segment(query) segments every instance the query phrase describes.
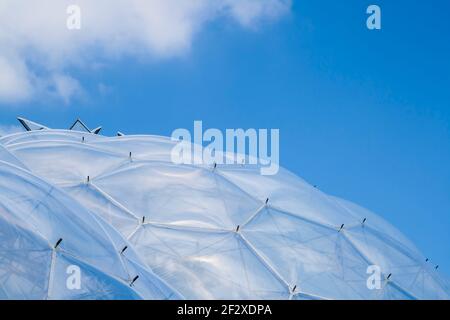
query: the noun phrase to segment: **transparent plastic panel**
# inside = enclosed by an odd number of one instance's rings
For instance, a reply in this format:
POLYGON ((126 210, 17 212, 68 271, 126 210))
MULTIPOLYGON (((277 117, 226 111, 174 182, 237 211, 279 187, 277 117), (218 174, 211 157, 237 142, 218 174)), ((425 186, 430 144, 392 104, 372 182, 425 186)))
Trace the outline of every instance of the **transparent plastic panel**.
POLYGON ((103 151, 90 146, 86 143, 61 142, 43 141, 42 142, 17 144, 9 147, 12 152, 25 163, 26 166, 36 174, 50 180, 54 183, 61 184, 79 182, 87 182, 88 178, 92 179, 97 176, 113 168, 117 168, 120 164, 127 160, 126 154, 122 156, 103 151))
POLYGON ((416 299, 403 290, 392 284, 392 282, 387 281, 383 281, 381 290, 373 290, 371 299, 376 300, 407 300, 416 299))
POLYGON ((64 253, 57 252, 53 257, 50 286, 49 295, 49 299, 70 300, 119 300, 142 299, 130 285, 117 279, 115 279, 92 266, 83 262, 64 253))
POLYGON ((375 265, 379 266, 385 277, 389 275, 395 284, 409 294, 415 297, 420 298, 435 296, 443 296, 447 295, 444 288, 432 277, 425 276, 429 273, 436 273, 426 263, 425 258, 421 256, 417 256, 415 252, 408 251, 408 248, 389 236, 372 229, 366 226, 352 229, 346 231, 347 237, 354 243, 355 247, 375 265), (436 294, 430 295, 428 291, 434 291, 436 294), (419 279, 424 281, 418 284, 419 279))
POLYGON ((77 185, 64 187, 63 189, 91 211, 100 216, 107 222, 116 228, 124 237, 128 237, 136 228, 139 224, 142 221, 112 199, 100 191, 91 184, 83 184, 85 183, 77 185))
POLYGON ((366 225, 378 231, 389 235, 389 237, 400 243, 404 246, 408 248, 408 250, 419 256, 421 255, 419 251, 413 243, 402 234, 399 230, 383 219, 374 213, 356 204, 346 200, 335 197, 330 197, 332 198, 343 207, 344 207, 360 221, 364 221, 364 225, 366 225))
POLYGON ((40 236, 24 227, 11 216, 8 209, 0 205, 0 299, 46 299, 47 293, 52 251, 48 244, 40 236))
POLYGON ((99 217, 94 217, 98 224, 99 228, 107 234, 108 238, 119 253, 119 260, 127 275, 125 282, 132 283, 134 278, 138 275, 139 281, 134 282, 132 286, 137 293, 146 299, 181 299, 182 297, 178 292, 153 273, 143 260, 137 253, 131 243, 119 235, 119 234, 114 227, 99 217))
POLYGON ((322 298, 355 299, 367 297, 366 275, 367 263, 347 241, 339 231, 308 222, 291 214, 265 207, 248 225, 242 227, 241 231, 244 236, 292 288, 295 288, 294 292, 299 292, 322 298))
POLYGON ((124 136, 122 137, 116 137, 99 140, 93 143, 93 144, 116 153, 121 153, 132 154, 132 159, 139 160, 151 160, 167 162, 171 162, 171 151, 177 142, 166 137, 152 136, 124 136))
POLYGON ((197 232, 145 225, 140 228, 130 240, 147 263, 157 274, 180 292, 184 296, 193 299, 280 299, 289 297, 289 291, 259 259, 238 235, 233 232, 212 233, 206 232, 197 232))
POLYGON ((97 141, 105 138, 105 137, 98 135, 75 131, 59 130, 50 129, 48 130, 34 131, 30 132, 16 133, 6 136, 0 138, 0 143, 9 146, 15 144, 30 142, 45 141, 60 141, 58 142, 67 141, 80 142, 84 136, 85 138, 85 142, 89 143, 90 142, 97 141))
MULTIPOLYGON (((140 277, 133 283, 133 288, 142 295, 145 299, 160 300, 179 300, 184 298, 174 287, 170 287, 167 283, 153 273, 148 271, 146 265, 145 267, 133 260, 128 258, 129 251, 127 250, 124 254, 124 260, 126 267, 130 274, 135 275, 140 277)), ((130 279, 132 281, 134 277, 130 279)))
POLYGON ((154 162, 133 162, 124 168, 94 180, 92 183, 110 196, 134 214, 149 221, 184 226, 219 229, 225 228, 234 230, 238 225, 246 221, 263 203, 255 200, 216 174, 205 169, 154 162))
POLYGON ((328 196, 316 188, 309 185, 299 178, 287 171, 281 168, 276 175, 266 176, 260 174, 259 168, 241 167, 234 166, 226 167, 219 167, 218 173, 222 175, 243 190, 264 202, 268 198, 271 206, 275 208, 295 214, 308 219, 331 227, 338 228, 341 224, 352 225, 360 223, 354 216, 328 196))
POLYGON ((440 299, 449 299, 450 295, 440 279, 437 272, 426 260, 422 255, 418 255, 416 251, 409 250, 409 246, 404 245, 389 235, 370 228, 369 226, 351 229, 346 231, 346 235, 355 245, 372 263, 381 267, 382 272, 386 275, 390 274, 393 281, 406 292, 417 298, 425 299, 426 297, 440 299))
POLYGON ((402 273, 396 273, 395 276, 392 276, 395 281, 401 285, 403 289, 412 294, 419 299, 450 299, 450 295, 444 284, 444 282, 431 264, 408 267, 403 268, 402 273))
POLYGON ((401 273, 403 268, 413 267, 422 265, 425 261, 425 258, 415 256, 414 252, 409 252, 408 249, 401 244, 396 242, 388 236, 384 234, 374 230, 367 226, 360 226, 355 228, 344 230, 347 237, 364 256, 372 263, 380 266, 382 270, 386 275, 390 273, 394 274, 401 273))
POLYGON ((0 147, 0 161, 3 161, 17 166, 23 169, 26 169, 25 165, 19 160, 10 152, 4 147, 1 144, 0 147))

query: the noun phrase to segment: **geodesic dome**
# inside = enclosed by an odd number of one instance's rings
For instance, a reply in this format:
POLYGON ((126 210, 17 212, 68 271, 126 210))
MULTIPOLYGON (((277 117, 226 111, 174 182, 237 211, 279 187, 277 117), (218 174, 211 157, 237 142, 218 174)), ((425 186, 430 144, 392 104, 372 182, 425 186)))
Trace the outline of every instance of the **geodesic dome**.
MULTIPOLYGON (((26 251, 27 245, 15 246, 23 236, 37 238, 43 229, 48 243, 33 241, 42 251, 42 268, 23 269, 17 281, 0 277, 0 289, 9 283, 25 283, 12 296, 31 297, 36 287, 32 282, 42 278, 41 293, 47 290, 45 278, 50 274, 52 256, 78 258, 97 271, 91 276, 105 286, 91 286, 87 295, 56 294, 50 298, 143 298, 152 299, 175 298, 202 299, 448 299, 450 295, 445 281, 431 263, 397 230, 375 214, 350 202, 327 195, 286 170, 282 169, 275 176, 261 176, 257 166, 239 165, 178 165, 171 161, 170 153, 176 142, 164 137, 150 136, 105 137, 87 132, 45 129, 0 137, 0 160, 1 188, 8 189, 12 183, 18 187, 10 194, 21 194, 11 212, 1 211, 0 221, 18 232, 6 233, 0 228, 1 235, 8 240, 2 252, 0 268, 5 276, 19 260, 25 266, 33 260, 34 245, 26 251), (45 205, 46 214, 35 215, 33 222, 43 226, 39 233, 27 225, 22 237, 22 223, 31 223, 28 219, 31 204, 49 198, 53 201, 45 205), (377 290, 367 287, 368 266, 377 265, 381 271, 381 286, 377 290), (121 268, 128 256, 119 252, 127 245, 135 269, 121 268), (40 195, 28 192, 28 181, 39 181, 40 195), (72 234, 78 241, 69 247, 68 236, 72 234), (21 199, 32 203, 22 210, 21 199), (63 237, 60 249, 51 246, 63 237), (130 282, 136 275, 142 276, 130 286, 130 282), (19 216, 21 221, 12 219, 11 215, 19 216)), ((63 268, 52 268, 54 277, 66 278, 63 268)), ((12 197, 0 197, 1 208, 7 207, 12 197)))

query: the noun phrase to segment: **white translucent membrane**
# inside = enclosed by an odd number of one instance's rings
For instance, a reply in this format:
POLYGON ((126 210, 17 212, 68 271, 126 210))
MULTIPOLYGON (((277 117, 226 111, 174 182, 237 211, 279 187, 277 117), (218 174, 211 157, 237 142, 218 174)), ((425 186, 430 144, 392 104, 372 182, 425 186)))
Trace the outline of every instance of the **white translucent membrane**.
POLYGON ((87 182, 88 178, 93 178, 111 168, 115 168, 126 159, 125 154, 122 158, 118 155, 102 151, 99 151, 85 143, 68 141, 40 141, 36 142, 24 142, 11 146, 10 148, 18 158, 22 160, 27 166, 32 167, 34 172, 40 176, 45 177, 55 183, 66 183, 87 182))
POLYGON ((116 230, 59 190, 27 172, 0 160, 0 299, 134 299, 139 298, 156 299, 177 298, 181 297, 150 271, 135 253, 130 244, 119 235, 116 230), (77 265, 81 270, 81 290, 70 290, 66 284, 68 278, 67 269, 68 265, 77 265), (130 284, 136 275, 140 276, 131 288, 130 284), (123 254, 119 253, 126 246, 130 247, 123 254))
MULTIPOLYGON (((242 230, 244 236, 279 273, 292 287, 315 296, 326 298, 331 297, 339 299, 372 299, 374 292, 367 288, 367 275, 366 271, 369 264, 346 238, 345 231, 338 232, 333 229, 309 222, 292 214, 272 209, 266 208, 242 230)), ((381 290, 376 294, 382 294, 381 290)))
POLYGON ((171 151, 177 142, 170 139, 171 138, 156 136, 123 136, 121 137, 116 137, 101 139, 92 143, 92 145, 116 153, 124 153, 129 155, 130 151, 134 160, 153 160, 171 162, 171 151))
POLYGON ((341 199, 337 199, 342 205, 347 207, 354 214, 367 217, 367 221, 373 221, 362 228, 355 228, 346 232, 347 237, 364 256, 369 261, 380 266, 386 274, 392 273, 392 277, 398 285, 406 291, 411 293, 416 297, 422 299, 450 299, 449 287, 447 283, 447 279, 435 270, 434 265, 426 261, 427 260, 414 245, 399 231, 394 227, 376 215, 366 209, 347 201, 341 199))
POLYGON ((194 299, 277 299, 289 297, 289 291, 258 258, 242 239, 239 235, 229 232, 209 232, 182 230, 159 226, 145 225, 134 234, 131 241, 155 272, 172 284, 176 284, 179 291, 187 297, 194 299))
POLYGON ((202 228, 222 229, 233 230, 240 224, 244 223, 262 204, 249 196, 241 192, 226 180, 210 171, 200 168, 181 166, 166 163, 144 162, 135 162, 119 170, 95 180, 94 184, 118 201, 132 212, 141 217, 145 216, 147 221, 202 228))
POLYGON ((215 169, 210 165, 176 165, 170 162, 170 153, 175 142, 167 138, 150 136, 129 136, 113 138, 96 137, 80 142, 81 135, 69 132, 65 138, 63 130, 56 134, 48 129, 27 139, 26 134, 16 135, 14 140, 5 136, 7 148, 31 170, 60 186, 83 206, 100 216, 129 240, 139 255, 152 270, 186 298, 283 299, 448 299, 450 295, 447 283, 404 236, 384 220, 369 211, 351 203, 325 194, 283 168, 274 176, 261 176, 259 166, 239 165, 218 165, 215 169), (367 289, 367 267, 373 264, 380 266, 382 273, 381 290, 367 289), (92 176, 88 184, 86 174, 92 176), (50 171, 49 162, 54 164, 50 171))
POLYGON ((4 147, 0 144, 0 161, 3 161, 17 166, 23 169, 26 169, 25 165, 19 160, 11 153, 4 147))
POLYGON ((65 130, 46 129, 44 130, 16 133, 6 136, 0 137, 0 143, 6 147, 10 145, 24 142, 41 141, 66 141, 81 142, 84 136, 86 142, 91 142, 103 139, 107 139, 102 136, 84 132, 65 130))
POLYGON ((83 183, 72 186, 68 186, 64 187, 64 190, 93 212, 101 216, 106 222, 115 227, 125 236, 130 235, 138 226, 143 221, 111 198, 111 197, 98 190, 92 183, 83 183))
POLYGON ((335 201, 319 190, 308 184, 301 179, 280 167, 279 172, 275 175, 261 175, 258 167, 249 167, 225 166, 220 168, 218 173, 233 183, 245 192, 253 195, 254 197, 262 199, 268 199, 272 207, 287 211, 307 219, 338 230, 343 223, 348 226, 362 223, 344 208, 338 205, 335 201))

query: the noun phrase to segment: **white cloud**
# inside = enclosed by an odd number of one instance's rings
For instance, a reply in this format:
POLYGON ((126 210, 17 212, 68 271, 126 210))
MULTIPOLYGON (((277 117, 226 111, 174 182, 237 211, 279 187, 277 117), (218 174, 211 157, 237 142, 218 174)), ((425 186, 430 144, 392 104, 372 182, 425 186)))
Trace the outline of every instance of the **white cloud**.
POLYGON ((52 84, 54 87, 54 91, 63 101, 66 104, 70 103, 70 101, 74 96, 81 95, 83 91, 78 81, 70 76, 59 74, 55 74, 52 79, 53 80, 52 84))
POLYGON ((29 98, 32 92, 32 86, 30 82, 30 75, 23 61, 14 56, 9 58, 9 59, 1 55, 0 56, 0 101, 3 100, 8 102, 11 101, 20 101, 29 98))
POLYGON ((42 0, 38 1, 20 0, 0 0, 0 102, 12 102, 35 98, 39 95, 57 95, 67 103, 82 90, 77 80, 68 74, 68 69, 79 68, 112 61, 120 57, 148 56, 155 58, 166 58, 183 54, 190 49, 195 34, 210 21, 222 17, 229 17, 245 28, 253 28, 266 20, 274 20, 290 11, 290 0, 94 0, 42 0), (66 8, 74 3, 81 8, 81 30, 68 30, 66 26, 67 15, 66 8))

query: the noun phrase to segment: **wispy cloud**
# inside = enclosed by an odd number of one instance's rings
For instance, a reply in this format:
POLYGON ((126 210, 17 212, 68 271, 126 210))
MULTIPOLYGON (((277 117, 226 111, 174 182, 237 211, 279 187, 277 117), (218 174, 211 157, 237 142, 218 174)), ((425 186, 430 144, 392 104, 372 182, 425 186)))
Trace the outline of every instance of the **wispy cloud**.
POLYGON ((42 0, 38 1, 20 0, 1 0, 0 5, 0 102, 13 103, 33 99, 41 95, 55 95, 68 104, 73 97, 83 92, 79 83, 69 71, 75 68, 82 68, 99 63, 107 63, 123 56, 149 56, 159 58, 172 57, 183 54, 190 49, 194 37, 208 22, 221 17, 226 17, 235 21, 244 28, 253 28, 265 21, 275 20, 289 12, 291 4, 289 0, 102 0, 42 0), (81 8, 81 30, 71 31, 66 28, 67 7, 75 3, 81 8))

